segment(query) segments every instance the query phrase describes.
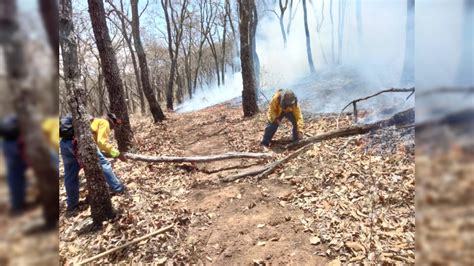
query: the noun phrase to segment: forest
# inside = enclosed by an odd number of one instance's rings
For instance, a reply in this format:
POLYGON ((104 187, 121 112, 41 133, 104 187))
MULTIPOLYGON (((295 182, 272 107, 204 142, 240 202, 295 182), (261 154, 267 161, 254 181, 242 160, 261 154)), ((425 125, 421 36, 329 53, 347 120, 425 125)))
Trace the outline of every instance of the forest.
MULTIPOLYGON (((473 130, 464 124, 472 120, 470 105, 443 106, 443 97, 472 97, 472 78, 469 73, 472 39, 462 39, 471 27, 473 5, 468 1, 459 1, 454 21, 460 24, 459 61, 445 63, 445 69, 456 81, 437 84, 422 71, 415 73, 419 58, 429 56, 415 54, 415 0, 379 1, 353 0, 39 0, 37 17, 22 16, 16 0, 5 0, 0 6, 0 43, 2 47, 2 101, 1 116, 7 118, 12 111, 16 114, 26 163, 32 171, 25 175, 34 186, 28 188, 26 199, 37 198, 38 207, 14 219, 6 220, 4 228, 14 228, 4 238, 17 246, 16 252, 26 257, 8 256, 8 249, 0 244, 0 264, 36 263, 85 264, 150 263, 160 265, 189 264, 221 265, 225 264, 270 265, 414 264, 420 259, 434 263, 446 262, 457 247, 464 247, 468 242, 446 232, 444 228, 466 228, 468 221, 453 222, 448 219, 451 204, 462 202, 462 213, 468 212, 463 203, 470 193, 467 159, 472 142, 465 137, 473 130), (428 161, 433 153, 441 166, 454 158, 462 162, 452 170, 458 181, 456 186, 439 175, 428 161), (48 116, 59 117, 59 136, 52 156, 41 121, 48 116), (35 228, 39 223, 46 232, 42 239, 18 241, 16 225, 35 228), (414 214, 417 205, 426 207, 420 213, 434 215, 435 210, 444 209, 438 223, 414 214), (441 104, 415 110, 415 96, 422 101, 432 98, 441 104), (419 171, 453 190, 445 194, 426 178, 418 177, 419 171), (431 139, 439 138, 448 143, 454 138, 460 143, 435 148, 431 139), (444 251, 441 244, 431 246, 430 239, 442 240, 445 236, 452 242, 444 251), (415 151, 423 167, 415 173, 415 151), (59 258, 50 251, 59 247, 59 258), (415 239, 415 223, 421 232, 415 239), (35 252, 26 252, 32 245, 37 247, 35 252), (59 183, 49 177, 59 175, 59 183)), ((0 165, 9 180, 9 154, 5 151, 5 165, 0 165)), ((7 193, 0 173, 0 198, 7 198, 7 193)), ((430 12, 420 11, 420 28, 430 12)), ((458 255, 466 262, 473 257, 459 251, 458 255)), ((6 210, 7 202, 0 201, 0 211, 6 210)))

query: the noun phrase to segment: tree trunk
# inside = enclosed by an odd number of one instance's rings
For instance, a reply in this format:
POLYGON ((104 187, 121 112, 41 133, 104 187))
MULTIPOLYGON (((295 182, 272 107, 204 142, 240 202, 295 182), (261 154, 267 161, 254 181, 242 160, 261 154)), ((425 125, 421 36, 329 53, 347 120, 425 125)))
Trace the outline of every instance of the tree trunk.
POLYGON ((361 43, 362 35, 362 22, 361 5, 361 0, 356 0, 356 14, 357 26, 358 38, 359 44, 361 43))
POLYGON ((112 44, 108 31, 106 20, 104 5, 102 0, 88 0, 90 17, 93 30, 104 76, 109 95, 110 105, 110 110, 120 118, 124 122, 114 130, 118 145, 120 151, 128 151, 132 146, 133 134, 132 132, 125 100, 123 86, 120 74, 112 44))
POLYGON ((252 11, 253 13, 251 0, 239 0, 240 23, 239 23, 241 54, 240 52, 241 60, 243 87, 242 96, 242 101, 244 117, 249 117, 258 113, 258 109, 256 93, 255 72, 252 51, 252 42, 251 29, 252 11))
POLYGON ((40 10, 43 22, 45 26, 48 37, 49 42, 52 48, 54 54, 57 61, 59 57, 59 49, 58 22, 59 16, 58 5, 57 0, 39 0, 40 10))
POLYGON ((146 110, 145 99, 142 87, 139 70, 136 58, 135 53, 132 46, 131 38, 128 33, 127 30, 125 18, 123 17, 124 11, 123 5, 123 1, 121 0, 120 3, 121 10, 120 10, 122 14, 119 14, 118 16, 120 20, 121 24, 121 28, 122 34, 129 50, 132 61, 137 87, 137 91, 139 96, 141 112, 143 116, 146 114, 146 110))
POLYGON ((310 70, 311 74, 315 73, 315 69, 312 57, 311 46, 310 39, 310 35, 308 26, 307 13, 306 0, 302 0, 303 4, 304 20, 304 26, 305 30, 306 42, 307 56, 310 70))
POLYGON ((132 31, 134 40, 135 48, 138 57, 141 73, 141 78, 143 91, 146 97, 149 104, 150 110, 153 117, 155 123, 160 121, 164 121, 165 117, 158 103, 154 92, 151 86, 149 78, 149 71, 145 52, 141 41, 139 25, 138 4, 138 0, 131 0, 132 12, 132 31))
POLYGON ((474 44, 474 1, 470 0, 464 0, 463 15, 462 36, 462 40, 460 44, 461 54, 461 58, 457 72, 457 81, 458 85, 463 86, 474 86, 474 80, 473 76, 474 70, 473 50, 474 44))
POLYGON ((414 84, 415 80, 415 71, 414 67, 415 53, 415 13, 415 0, 407 0, 407 6, 406 29, 405 52, 404 59, 404 63, 402 72, 401 81, 400 82, 402 86, 414 84))
MULTIPOLYGON (((283 4, 283 0, 279 0, 280 15, 279 18, 280 28, 283 40, 284 46, 285 49, 287 46, 287 39, 284 26, 284 15, 288 5, 288 0, 284 0, 285 2, 285 4, 283 4)), ((291 12, 290 15, 291 17, 291 12)))
POLYGON ((53 163, 48 145, 41 128, 40 122, 38 101, 39 95, 39 91, 32 87, 32 84, 29 78, 28 63, 25 45, 27 41, 26 36, 21 32, 17 18, 17 9, 15 0, 4 0, 0 6, 0 36, 4 37, 1 43, 4 47, 5 62, 10 92, 13 97, 13 105, 18 116, 20 130, 25 146, 25 152, 27 164, 32 167, 37 178, 43 210, 43 214, 47 227, 53 227, 57 225, 59 214, 59 197, 58 166, 53 163))
POLYGON ((221 76, 222 84, 225 85, 225 74, 226 56, 226 43, 227 25, 227 17, 228 16, 224 15, 223 32, 222 51, 221 70, 221 76))
POLYGON ((333 6, 333 0, 330 0, 330 11, 331 29, 331 54, 332 64, 336 63, 335 62, 334 44, 334 24, 332 8, 333 6))
POLYGON ((345 12, 346 4, 346 0, 339 0, 339 14, 338 33, 338 56, 337 63, 340 64, 342 63, 342 56, 343 44, 344 30, 345 12))
POLYGON ((208 37, 208 42, 210 46, 214 61, 216 74, 217 79, 219 87, 221 84, 219 68, 219 62, 216 47, 215 49, 215 44, 211 34, 209 34, 208 37))
POLYGON ((254 0, 249 3, 251 4, 250 8, 251 12, 250 27, 251 40, 252 58, 254 64, 255 86, 255 92, 257 100, 258 100, 258 91, 260 84, 260 64, 259 57, 256 51, 256 35, 258 20, 258 16, 256 6, 254 0))
POLYGON ((114 213, 104 175, 97 156, 97 148, 93 140, 90 128, 90 121, 86 110, 85 91, 80 84, 80 73, 78 65, 76 40, 72 18, 72 7, 71 0, 61 0, 61 21, 60 25, 61 35, 61 45, 66 87, 69 93, 68 100, 73 118, 75 135, 78 141, 79 153, 80 160, 83 166, 87 182, 88 198, 91 209, 91 216, 96 224, 114 217, 114 213))

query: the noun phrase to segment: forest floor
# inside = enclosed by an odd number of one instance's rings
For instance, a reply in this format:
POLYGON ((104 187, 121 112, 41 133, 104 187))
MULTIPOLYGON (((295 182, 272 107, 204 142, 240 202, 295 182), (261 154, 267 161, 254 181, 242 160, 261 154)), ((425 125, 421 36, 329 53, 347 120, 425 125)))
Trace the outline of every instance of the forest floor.
MULTIPOLYGON (((82 225, 91 212, 85 203, 80 213, 72 217, 65 217, 65 191, 61 184, 60 257, 62 264, 76 263, 170 224, 176 224, 172 230, 99 259, 94 263, 153 262, 158 264, 183 263, 212 264, 269 264, 316 265, 329 263, 336 265, 340 262, 357 261, 414 263, 415 254, 415 225, 414 128, 388 128, 363 135, 335 139, 314 145, 311 149, 289 162, 261 181, 248 177, 231 183, 221 183, 221 178, 251 167, 260 166, 288 154, 282 145, 289 142, 291 129, 289 123, 284 123, 275 136, 274 159, 236 159, 207 163, 150 163, 131 161, 113 161, 114 170, 128 188, 128 193, 112 197, 113 206, 120 212, 116 220, 105 223, 101 229, 93 231, 82 230, 82 225)), ((131 120, 135 135, 135 153, 147 155, 203 155, 224 153, 228 151, 251 152, 263 152, 259 146, 266 120, 263 112, 250 119, 242 118, 241 108, 222 104, 192 113, 168 113, 166 122, 153 124, 149 118, 134 115, 131 120)), ((306 134, 313 135, 335 129, 335 115, 313 116, 306 115, 306 134)), ((85 199, 85 184, 81 184, 81 199, 85 199)), ((344 116, 343 125, 350 124, 350 116, 344 116)))

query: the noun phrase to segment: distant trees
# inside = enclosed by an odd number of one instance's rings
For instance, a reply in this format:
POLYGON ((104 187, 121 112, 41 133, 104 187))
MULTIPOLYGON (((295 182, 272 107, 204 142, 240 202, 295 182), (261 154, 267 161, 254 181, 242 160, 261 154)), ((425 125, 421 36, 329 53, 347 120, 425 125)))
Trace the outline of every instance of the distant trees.
POLYGON ((341 64, 342 62, 342 54, 343 48, 344 34, 345 16, 346 4, 347 0, 339 0, 338 13, 338 51, 337 64, 341 64))
POLYGON ((415 43, 415 32, 414 25, 415 23, 414 18, 415 0, 407 0, 407 7, 406 28, 405 51, 404 61, 401 78, 400 82, 402 86, 407 85, 413 84, 415 81, 414 57, 415 43))
POLYGON ((315 69, 312 57, 311 45, 310 36, 308 25, 307 12, 306 0, 302 0, 303 5, 304 19, 304 23, 306 42, 306 46, 308 62, 310 70, 311 74, 315 73, 315 69))
POLYGON ((240 37, 240 45, 241 47, 240 52, 243 84, 242 101, 244 117, 252 116, 258 113, 257 96, 256 94, 257 90, 256 84, 254 55, 253 50, 255 39, 252 35, 253 28, 256 27, 256 22, 253 13, 256 12, 255 6, 252 0, 238 0, 240 17, 239 27, 240 37))
POLYGON ((88 118, 88 113, 86 109, 86 91, 81 82, 81 76, 77 52, 77 45, 76 36, 74 32, 74 25, 72 19, 72 5, 71 0, 60 0, 61 8, 60 24, 59 25, 63 65, 63 70, 66 87, 68 91, 68 102, 74 121, 74 128, 78 142, 79 155, 83 166, 87 182, 88 200, 91 207, 91 215, 95 223, 98 224, 113 217, 114 213, 104 175, 97 156, 97 148, 92 138, 92 133, 90 129, 90 122, 88 118))
POLYGON ((124 123, 114 130, 118 145, 120 151, 128 151, 132 146, 133 135, 129 119, 127 107, 124 94, 124 89, 111 39, 110 38, 106 21, 106 16, 103 2, 95 0, 88 0, 90 18, 96 42, 96 45, 99 53, 101 66, 109 96, 110 104, 110 110, 118 116, 124 123))
POLYGON ((181 4, 179 14, 175 9, 173 5, 170 0, 161 0, 162 5, 165 17, 167 32, 168 50, 171 63, 168 81, 166 91, 166 103, 167 109, 172 110, 174 109, 174 98, 173 87, 176 76, 178 59, 179 51, 183 36, 184 22, 186 18, 187 12, 188 0, 184 0, 181 4))
POLYGON ((473 53, 474 41, 474 1, 470 0, 464 0, 463 7, 463 18, 462 31, 461 52, 460 61, 457 73, 457 83, 462 86, 474 86, 474 79, 473 75, 474 71, 473 53))
POLYGON ((156 99, 154 91, 151 86, 149 78, 149 71, 145 52, 142 43, 140 33, 139 19, 138 8, 138 0, 131 0, 132 14, 132 33, 134 41, 135 47, 138 57, 141 73, 141 82, 143 90, 149 104, 151 113, 155 122, 163 121, 165 117, 156 99))

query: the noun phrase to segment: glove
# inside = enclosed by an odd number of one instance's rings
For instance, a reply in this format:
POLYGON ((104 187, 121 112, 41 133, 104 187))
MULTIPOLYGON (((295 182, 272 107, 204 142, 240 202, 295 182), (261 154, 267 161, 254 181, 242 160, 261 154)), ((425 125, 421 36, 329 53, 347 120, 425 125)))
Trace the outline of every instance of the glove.
POLYGON ((120 152, 118 150, 114 149, 110 152, 110 154, 112 158, 116 158, 120 156, 120 152))
POLYGON ((298 132, 298 140, 302 140, 304 136, 303 132, 298 132))

